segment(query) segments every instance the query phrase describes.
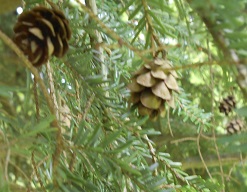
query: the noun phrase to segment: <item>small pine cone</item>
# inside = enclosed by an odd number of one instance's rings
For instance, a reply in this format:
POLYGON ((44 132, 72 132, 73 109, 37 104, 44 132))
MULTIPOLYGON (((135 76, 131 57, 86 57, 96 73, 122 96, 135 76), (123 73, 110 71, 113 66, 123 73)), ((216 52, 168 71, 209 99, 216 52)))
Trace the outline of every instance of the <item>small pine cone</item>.
POLYGON ((14 27, 14 31, 15 33, 14 37, 14 41, 20 48, 28 58, 31 63, 35 66, 39 66, 48 61, 49 57, 53 55, 57 57, 61 57, 67 52, 68 48, 68 41, 71 36, 71 32, 69 27, 69 23, 62 12, 56 9, 51 9, 44 7, 40 6, 34 8, 29 11, 23 12, 18 18, 18 20, 14 27))
POLYGON ((232 120, 232 121, 228 123, 227 128, 227 132, 230 134, 232 134, 240 132, 244 125, 242 121, 238 119, 234 120, 232 120))
POLYGON ((219 110, 221 113, 225 113, 225 115, 228 115, 232 110, 233 109, 236 107, 236 102, 233 96, 228 96, 226 99, 225 97, 221 103, 220 102, 219 110))
POLYGON ((179 91, 179 87, 176 80, 178 76, 174 70, 170 70, 171 66, 170 62, 167 60, 156 58, 152 63, 146 64, 135 73, 132 79, 132 81, 128 86, 131 92, 131 96, 130 100, 133 104, 133 105, 138 107, 138 111, 140 115, 148 115, 152 120, 156 120, 158 116, 165 116, 165 108, 164 103, 167 103, 170 107, 175 108, 174 98, 172 92, 173 91, 179 91))

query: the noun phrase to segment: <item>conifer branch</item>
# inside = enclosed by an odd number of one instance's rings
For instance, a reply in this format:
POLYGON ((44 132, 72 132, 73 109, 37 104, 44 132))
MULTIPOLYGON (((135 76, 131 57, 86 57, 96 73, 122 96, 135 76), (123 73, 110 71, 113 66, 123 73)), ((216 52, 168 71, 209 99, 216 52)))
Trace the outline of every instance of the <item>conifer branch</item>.
MULTIPOLYGON (((52 114, 56 117, 56 111, 51 98, 44 83, 39 74, 37 69, 33 66, 23 53, 11 39, 0 30, 0 39, 2 39, 4 43, 12 49, 18 56, 23 62, 27 69, 28 68, 30 70, 36 79, 43 93, 49 108, 51 113, 52 114)), ((61 150, 60 151, 61 143, 61 128, 58 123, 58 120, 56 119, 52 122, 52 125, 58 129, 57 132, 56 145, 59 146, 55 152, 53 156, 53 163, 54 179, 56 176, 56 168, 58 164, 60 156, 61 150)))
POLYGON ((87 14, 101 27, 103 31, 118 42, 118 46, 121 47, 124 45, 125 46, 132 51, 141 58, 145 60, 144 53, 143 55, 142 50, 138 49, 130 44, 122 38, 113 30, 108 27, 94 14, 92 10, 91 10, 86 6, 79 0, 76 0, 76 1, 87 14))
MULTIPOLYGON (((148 4, 146 0, 142 0, 142 4, 143 4, 145 19, 146 17, 147 27, 149 29, 147 29, 152 35, 151 34, 152 39, 151 40, 152 44, 151 46, 153 50, 156 46, 163 47, 163 46, 156 34, 153 26, 152 20, 148 12, 149 10, 148 4), (153 41, 155 41, 156 45, 155 45, 153 41)), ((161 50, 161 51, 165 51, 163 50, 165 49, 161 50)), ((155 52, 152 53, 155 54, 155 52)))
POLYGON ((30 70, 36 79, 38 84, 39 84, 45 97, 49 108, 51 112, 51 113, 55 115, 55 109, 46 87, 43 81, 40 77, 38 71, 30 62, 23 53, 10 38, 1 31, 0 32, 0 39, 2 39, 4 43, 14 51, 22 61, 26 67, 27 68, 30 70))

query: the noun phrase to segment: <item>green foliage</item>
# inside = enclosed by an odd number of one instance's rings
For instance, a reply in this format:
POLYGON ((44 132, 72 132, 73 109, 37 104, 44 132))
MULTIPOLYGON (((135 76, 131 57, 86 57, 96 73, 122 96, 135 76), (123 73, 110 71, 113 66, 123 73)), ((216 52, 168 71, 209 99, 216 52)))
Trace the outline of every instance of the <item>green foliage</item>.
MULTIPOLYGON (((155 0, 114 0, 102 1, 86 0, 84 4, 76 0, 51 1, 26 0, 24 11, 37 5, 54 6, 62 10, 70 22, 72 37, 68 54, 62 59, 53 58, 45 65, 38 69, 38 73, 31 74, 32 69, 18 56, 14 54, 4 36, 0 34, 0 57, 1 61, 0 92, 0 191, 115 191, 162 191, 166 192, 177 191, 232 191, 236 189, 243 191, 247 189, 246 176, 246 125, 240 134, 228 135, 225 128, 229 121, 236 118, 246 121, 246 87, 240 85, 236 65, 246 62, 246 0, 230 1, 221 0, 204 2, 199 0, 171 0, 167 1, 155 0), (166 116, 154 122, 145 117, 139 117, 138 112, 129 107, 129 92, 126 87, 133 73, 146 63, 152 61, 155 54, 160 51, 172 63, 179 76, 180 93, 174 94, 176 107, 173 109, 166 107, 166 116), (223 98, 233 94, 237 102, 237 108, 228 116, 219 113, 218 107, 223 98), (41 77, 39 81, 37 74, 41 77)), ((14 13, 0 14, 1 31, 12 38, 11 28, 16 20, 14 13)))

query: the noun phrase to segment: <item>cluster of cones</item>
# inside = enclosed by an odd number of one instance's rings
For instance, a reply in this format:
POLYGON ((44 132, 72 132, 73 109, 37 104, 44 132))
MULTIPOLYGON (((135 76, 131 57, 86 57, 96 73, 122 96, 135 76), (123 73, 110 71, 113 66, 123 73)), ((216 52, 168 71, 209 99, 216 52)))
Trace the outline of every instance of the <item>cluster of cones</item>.
MULTIPOLYGON (((229 95, 229 96, 223 99, 221 103, 220 101, 219 110, 220 112, 226 114, 224 115, 228 116, 230 112, 231 113, 236 106, 236 102, 234 97, 231 95, 229 95)), ((242 129, 243 129, 244 125, 243 121, 239 119, 233 119, 227 124, 226 129, 229 134, 239 133, 242 129)))

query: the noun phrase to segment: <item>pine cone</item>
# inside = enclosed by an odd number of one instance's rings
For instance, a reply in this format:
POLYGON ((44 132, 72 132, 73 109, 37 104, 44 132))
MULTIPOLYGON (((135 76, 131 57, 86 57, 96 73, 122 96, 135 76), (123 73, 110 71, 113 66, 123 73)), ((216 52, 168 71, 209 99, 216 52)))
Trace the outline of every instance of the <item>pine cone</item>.
POLYGON ((227 128, 227 132, 230 134, 232 134, 240 132, 244 125, 242 121, 238 119, 234 120, 232 120, 232 121, 228 123, 227 128))
POLYGON ((179 87, 176 80, 178 74, 174 70, 170 70, 171 66, 170 62, 167 60, 156 58, 152 63, 146 64, 139 70, 133 75, 132 82, 128 86, 131 92, 131 97, 130 99, 133 104, 138 107, 138 111, 140 115, 148 115, 152 120, 156 120, 159 115, 164 117, 165 113, 165 108, 164 103, 167 103, 171 107, 175 107, 172 91, 179 91, 179 87))
POLYGON ((236 107, 236 102, 233 96, 228 96, 226 99, 225 97, 221 103, 220 102, 219 110, 221 113, 225 113, 225 115, 228 115, 232 110, 233 109, 236 107))
POLYGON ((32 9, 32 10, 24 12, 18 17, 18 21, 14 27, 15 36, 14 37, 14 41, 27 56, 31 63, 35 66, 39 66, 44 63, 48 61, 49 57, 53 55, 57 57, 61 57, 65 54, 68 49, 68 41, 71 37, 71 33, 68 21, 60 10, 51 9, 44 7, 40 6, 32 9))

